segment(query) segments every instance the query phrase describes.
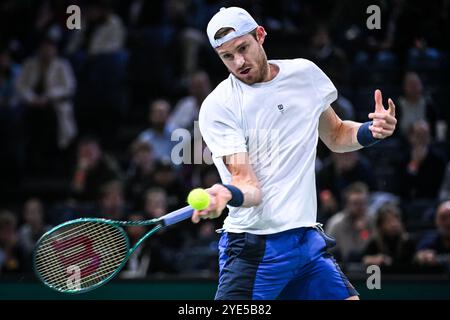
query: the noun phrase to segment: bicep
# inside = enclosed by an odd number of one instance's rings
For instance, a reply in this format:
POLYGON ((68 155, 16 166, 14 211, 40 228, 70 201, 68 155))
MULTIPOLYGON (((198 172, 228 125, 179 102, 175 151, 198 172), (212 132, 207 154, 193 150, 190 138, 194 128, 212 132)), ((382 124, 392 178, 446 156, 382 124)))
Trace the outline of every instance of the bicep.
POLYGON ((340 119, 330 105, 321 115, 319 119, 319 137, 331 151, 340 153, 353 151, 363 148, 357 141, 357 131, 361 124, 353 121, 348 120, 344 121, 340 119))
POLYGON ((328 106, 324 112, 321 115, 319 119, 319 136, 322 141, 331 149, 332 149, 334 143, 337 139, 338 133, 342 124, 342 120, 339 117, 335 112, 331 106, 328 106))

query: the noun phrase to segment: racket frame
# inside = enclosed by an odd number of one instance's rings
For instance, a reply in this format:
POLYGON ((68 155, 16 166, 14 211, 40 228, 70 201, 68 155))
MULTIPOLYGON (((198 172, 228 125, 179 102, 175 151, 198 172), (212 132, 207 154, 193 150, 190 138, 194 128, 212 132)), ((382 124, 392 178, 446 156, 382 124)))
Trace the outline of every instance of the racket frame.
POLYGON ((33 253, 33 260, 34 272, 40 281, 50 288, 59 292, 73 294, 85 293, 95 289, 107 283, 120 272, 130 257, 140 244, 157 231, 164 227, 163 220, 158 219, 154 219, 142 221, 119 221, 97 218, 81 218, 68 221, 56 226, 42 235, 36 244, 33 253), (126 247, 127 253, 120 264, 113 273, 95 285, 82 289, 71 289, 63 290, 48 283, 37 270, 36 265, 36 259, 37 249, 44 240, 51 234, 60 229, 72 224, 84 223, 85 222, 90 222, 107 224, 112 226, 119 230, 119 231, 124 237, 126 241, 126 247), (129 238, 123 227, 130 226, 143 226, 156 225, 156 226, 139 239, 139 240, 134 246, 130 248, 130 243, 129 238))

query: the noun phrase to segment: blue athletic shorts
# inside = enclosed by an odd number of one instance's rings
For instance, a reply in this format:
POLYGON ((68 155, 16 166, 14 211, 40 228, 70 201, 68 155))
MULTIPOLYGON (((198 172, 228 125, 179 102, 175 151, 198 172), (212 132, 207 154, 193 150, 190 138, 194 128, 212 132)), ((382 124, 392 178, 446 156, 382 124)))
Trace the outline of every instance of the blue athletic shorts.
POLYGON ((313 227, 304 227, 269 235, 256 235, 248 233, 222 233, 219 245, 219 283, 215 298, 217 300, 270 300, 281 299, 285 300, 328 299, 345 299, 358 294, 341 270, 333 257, 327 250, 335 245, 335 241, 324 233, 321 228, 313 227))

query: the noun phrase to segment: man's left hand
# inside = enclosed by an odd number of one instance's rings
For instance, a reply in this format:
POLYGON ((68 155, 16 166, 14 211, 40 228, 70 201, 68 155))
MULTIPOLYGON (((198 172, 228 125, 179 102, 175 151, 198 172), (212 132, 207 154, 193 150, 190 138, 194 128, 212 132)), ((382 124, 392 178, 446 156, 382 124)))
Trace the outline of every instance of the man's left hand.
POLYGON ((374 95, 375 103, 375 112, 369 114, 369 118, 373 120, 373 124, 369 128, 372 133, 374 138, 383 139, 392 135, 395 129, 397 121, 395 117, 395 106, 393 101, 389 97, 388 101, 389 107, 387 111, 384 107, 382 100, 382 94, 380 90, 376 90, 374 95))

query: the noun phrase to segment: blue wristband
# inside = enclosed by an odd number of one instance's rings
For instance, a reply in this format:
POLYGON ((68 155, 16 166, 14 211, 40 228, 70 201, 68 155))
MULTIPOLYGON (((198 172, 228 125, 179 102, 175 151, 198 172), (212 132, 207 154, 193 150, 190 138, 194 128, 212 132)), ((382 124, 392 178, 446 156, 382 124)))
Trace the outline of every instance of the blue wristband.
POLYGON ((369 129, 369 127, 374 122, 370 121, 362 124, 359 128, 357 134, 357 139, 360 144, 365 147, 368 147, 373 145, 379 142, 382 139, 377 139, 373 137, 372 133, 369 129))
POLYGON ((235 207, 239 207, 243 204, 244 200, 244 195, 240 189, 232 185, 221 184, 231 192, 232 198, 229 200, 228 205, 235 207))

